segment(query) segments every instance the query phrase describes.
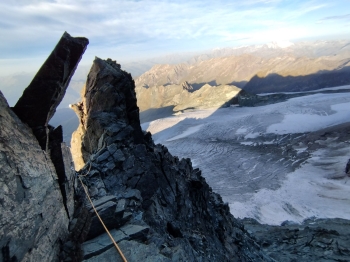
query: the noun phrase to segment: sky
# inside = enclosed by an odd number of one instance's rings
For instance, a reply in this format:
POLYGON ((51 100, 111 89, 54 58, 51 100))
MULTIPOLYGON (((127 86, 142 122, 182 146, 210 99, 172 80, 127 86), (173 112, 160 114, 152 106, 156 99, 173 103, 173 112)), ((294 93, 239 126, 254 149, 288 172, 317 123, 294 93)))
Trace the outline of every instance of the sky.
POLYGON ((65 31, 74 36, 83 36, 88 38, 90 43, 81 62, 84 65, 91 64, 95 56, 103 58, 111 58, 118 61, 135 61, 167 54, 205 50, 216 48, 266 43, 272 41, 288 40, 293 41, 313 39, 344 39, 350 37, 350 0, 321 1, 317 0, 211 0, 97 0, 93 1, 83 0, 12 0, 0 2, 0 78, 38 70, 65 31))

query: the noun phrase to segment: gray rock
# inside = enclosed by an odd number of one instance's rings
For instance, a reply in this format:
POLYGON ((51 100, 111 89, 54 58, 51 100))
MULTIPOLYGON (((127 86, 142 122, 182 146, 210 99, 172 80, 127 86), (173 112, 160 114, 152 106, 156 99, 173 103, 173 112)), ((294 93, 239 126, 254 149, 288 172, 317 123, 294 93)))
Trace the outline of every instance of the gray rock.
POLYGON ((108 159, 109 155, 110 157, 110 153, 109 151, 105 151, 105 152, 99 155, 96 160, 97 162, 98 163, 99 163, 107 159, 108 159))
POLYGON ((142 199, 141 192, 139 190, 135 189, 130 189, 125 193, 122 195, 127 199, 133 199, 137 200, 142 201, 142 199))
POLYGON ((122 199, 118 200, 118 203, 115 211, 117 215, 118 214, 123 214, 126 208, 126 201, 125 199, 122 199))
POLYGON ((56 108, 62 100, 69 84, 70 80, 74 73, 76 68, 84 53, 89 42, 88 39, 81 37, 71 37, 66 31, 62 36, 55 48, 40 69, 30 84, 25 90, 13 109, 22 121, 28 124, 31 128, 35 128, 39 126, 47 126, 49 121, 55 112, 56 108))
POLYGON ((73 134, 71 143, 75 166, 77 170, 81 169, 89 159, 92 153, 97 151, 100 138, 105 133, 112 131, 110 134, 114 134, 114 130, 118 124, 123 130, 118 130, 118 134, 111 136, 107 135, 103 143, 107 146, 117 141, 127 144, 130 136, 139 141, 143 140, 143 136, 138 115, 138 109, 136 103, 136 95, 133 87, 133 81, 131 75, 121 70, 119 65, 110 61, 104 61, 96 57, 88 77, 88 81, 82 97, 83 112, 90 112, 86 115, 83 115, 82 120, 77 131, 73 134), (96 109, 97 105, 103 106, 103 111, 96 109), (108 82, 100 79, 108 76, 108 82), (88 129, 83 123, 90 123, 88 129), (94 83, 90 81, 94 79, 99 81, 94 83), (91 107, 92 110, 86 111, 84 110, 91 107), (105 81, 104 85, 101 81, 105 81))
MULTIPOLYGON (((127 241, 123 240, 118 244, 123 253, 127 260, 131 262, 135 261, 152 262, 168 262, 172 261, 172 260, 159 253, 157 246, 153 243, 146 245, 138 242, 132 241, 127 241)), ((97 256, 92 257, 83 261, 90 262, 98 262, 102 261, 107 262, 122 262, 123 260, 118 252, 115 247, 112 247, 105 252, 97 256)))
MULTIPOLYGON (((73 217, 74 209, 74 173, 71 169, 72 160, 68 149, 62 142, 62 129, 59 127, 55 129, 48 124, 64 95, 70 80, 89 41, 85 38, 74 38, 65 32, 53 51, 25 90, 13 109, 15 113, 9 108, 5 99, 0 91, 0 168, 1 172, 0 189, 0 215, 0 246, 2 250, 0 261, 57 261, 61 250, 60 243, 64 242, 68 236, 69 217, 73 217)), ((67 250, 72 247, 69 240, 63 248, 67 250)))
POLYGON ((128 126, 125 128, 115 136, 113 136, 113 139, 116 141, 121 141, 125 139, 127 137, 132 133, 133 129, 131 126, 128 126))
MULTIPOLYGON (((114 245, 107 233, 104 233, 95 238, 92 239, 82 244, 83 258, 86 259, 96 256, 102 253, 112 247, 114 247, 114 245)), ((114 229, 109 232, 117 243, 123 240, 128 238, 128 237, 123 231, 114 229)))
POLYGON ((112 144, 108 146, 107 149, 112 156, 118 149, 118 148, 116 144, 112 144))
MULTIPOLYGON (((59 239, 66 239, 68 235, 68 225, 69 221, 57 179, 58 179, 54 166, 50 158, 41 148, 31 129, 20 120, 11 110, 1 92, 0 93, 0 168, 1 172, 0 189, 0 247, 7 253, 9 258, 13 258, 19 261, 53 261, 57 258, 60 251, 59 239)), ((71 196, 71 192, 67 191, 67 196, 71 196)))
POLYGON ((132 213, 130 212, 126 212, 123 214, 122 221, 125 223, 131 219, 132 215, 132 213))
POLYGON ((350 221, 342 219, 307 219, 301 224, 295 224, 285 223, 282 227, 276 226, 262 225, 253 219, 243 219, 242 221, 245 226, 262 246, 263 250, 277 261, 306 261, 350 261, 350 221))
POLYGON ((125 127, 126 126, 119 123, 112 123, 112 124, 107 127, 109 128, 106 128, 107 134, 111 137, 117 134, 118 134, 118 133, 121 129, 125 127))
POLYGON ((115 160, 113 160, 109 161, 106 165, 107 169, 110 170, 114 169, 116 166, 115 162, 113 161, 115 160))
POLYGON ((89 188, 89 193, 91 197, 94 197, 98 195, 98 188, 94 186, 93 186, 89 188))
POLYGON ((123 153, 119 148, 118 151, 117 149, 113 155, 113 158, 118 162, 123 162, 125 159, 125 157, 123 153))
MULTIPOLYGON (((103 221, 107 228, 112 228, 117 227, 119 223, 120 222, 116 220, 115 212, 117 206, 116 202, 110 201, 108 201, 96 207, 96 209, 99 215, 103 221)), ((92 217, 91 222, 90 230, 87 237, 89 239, 93 238, 97 236, 105 231, 100 221, 96 215, 94 210, 90 208, 90 213, 92 217)))
POLYGON ((136 225, 128 224, 119 229, 127 235, 128 235, 129 239, 134 240, 145 240, 148 232, 149 232, 149 227, 145 226, 136 225))
POLYGON ((71 220, 69 224, 69 231, 72 231, 76 225, 77 221, 77 218, 75 218, 71 220))
POLYGON ((137 213, 134 213, 134 219, 140 221, 142 221, 143 216, 143 212, 141 211, 137 213))
MULTIPOLYGON (((106 203, 107 202, 111 202, 109 201, 116 202, 116 197, 112 195, 108 195, 98 199, 98 200, 93 201, 93 203, 95 207, 96 208, 97 208, 106 203)), ((90 212, 92 209, 92 207, 90 203, 88 203, 86 207, 90 212)))
POLYGON ((146 146, 143 144, 139 144, 135 147, 134 152, 135 156, 139 158, 141 158, 145 157, 146 153, 147 153, 146 146))
POLYGON ((130 156, 124 161, 123 165, 123 169, 125 170, 130 169, 134 166, 135 158, 134 156, 130 156))

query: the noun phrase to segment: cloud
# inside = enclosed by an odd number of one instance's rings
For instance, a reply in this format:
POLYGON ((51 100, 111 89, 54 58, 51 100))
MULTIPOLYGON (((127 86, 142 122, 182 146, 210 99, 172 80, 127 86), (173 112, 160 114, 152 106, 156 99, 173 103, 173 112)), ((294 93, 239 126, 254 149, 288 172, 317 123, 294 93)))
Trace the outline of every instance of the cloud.
POLYGON ((215 1, 207 0, 174 0, 101 0, 97 1, 79 0, 55 0, 50 1, 30 0, 19 0, 14 4, 10 1, 1 1, 0 6, 0 33, 2 40, 0 44, 0 59, 46 57, 65 30, 74 36, 84 36, 90 39, 90 44, 84 57, 88 57, 89 62, 96 55, 104 57, 106 56, 137 59, 160 54, 227 46, 235 44, 250 44, 254 41, 269 41, 268 37, 273 36, 274 32, 288 34, 290 39, 297 38, 304 34, 306 30, 310 35, 315 30, 304 20, 321 13, 313 22, 323 17, 326 5, 315 0, 304 1, 270 0, 248 0, 242 1, 220 0, 215 1), (296 29, 303 28, 302 34, 296 29), (289 28, 289 32, 283 28, 289 28))
POLYGON ((208 1, 156 1, 152 0, 138 1, 128 1, 124 0, 116 1, 105 0, 97 1, 59 1, 33 1, 15 5, 0 3, 0 33, 7 41, 0 42, 0 47, 16 53, 20 56, 26 55, 19 50, 26 48, 33 48, 34 54, 44 46, 51 46, 65 30, 74 35, 85 35, 91 40, 91 45, 103 47, 130 45, 138 46, 143 43, 159 41, 169 41, 182 39, 188 41, 195 40, 200 38, 219 37, 224 33, 229 33, 233 27, 239 28, 254 23, 261 13, 268 13, 267 9, 262 8, 250 9, 243 9, 238 6, 233 6, 227 1, 218 2, 208 1))
POLYGON ((347 15, 331 16, 325 17, 319 20, 320 21, 335 20, 350 20, 350 14, 345 14, 347 15))

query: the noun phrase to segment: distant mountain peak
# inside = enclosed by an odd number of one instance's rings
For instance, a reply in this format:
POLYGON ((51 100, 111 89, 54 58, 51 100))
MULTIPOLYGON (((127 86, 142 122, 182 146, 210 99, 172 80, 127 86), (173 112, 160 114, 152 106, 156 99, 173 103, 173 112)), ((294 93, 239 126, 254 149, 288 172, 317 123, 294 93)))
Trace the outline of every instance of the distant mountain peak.
POLYGON ((282 40, 284 41, 273 41, 265 45, 269 48, 274 48, 272 49, 281 48, 286 48, 294 45, 295 44, 291 42, 286 40, 282 40))

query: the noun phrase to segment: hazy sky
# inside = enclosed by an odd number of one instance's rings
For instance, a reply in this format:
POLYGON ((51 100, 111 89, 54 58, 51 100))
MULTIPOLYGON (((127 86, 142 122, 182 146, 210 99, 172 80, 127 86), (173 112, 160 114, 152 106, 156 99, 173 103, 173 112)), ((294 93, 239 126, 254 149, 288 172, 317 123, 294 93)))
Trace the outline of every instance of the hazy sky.
POLYGON ((49 1, 33 0, 19 0, 15 1, 0 1, 0 76, 16 72, 37 69, 50 53, 65 30, 73 36, 84 36, 90 39, 90 43, 83 59, 82 63, 90 64, 95 55, 104 58, 110 57, 119 60, 135 60, 170 53, 268 42, 278 40, 292 40, 318 38, 345 38, 350 36, 350 0, 319 1, 315 0, 289 1, 277 0, 212 0, 178 0, 97 0, 93 1, 81 0, 53 0, 49 1))

